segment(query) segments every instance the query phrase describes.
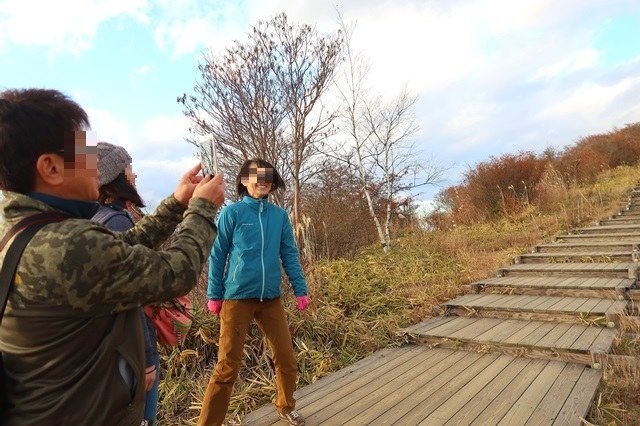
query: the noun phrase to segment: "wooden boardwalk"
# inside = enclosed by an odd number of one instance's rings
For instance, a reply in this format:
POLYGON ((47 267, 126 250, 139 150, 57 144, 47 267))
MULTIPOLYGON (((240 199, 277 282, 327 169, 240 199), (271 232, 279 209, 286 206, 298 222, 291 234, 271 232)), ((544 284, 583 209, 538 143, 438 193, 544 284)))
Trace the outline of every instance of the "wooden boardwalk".
MULTIPOLYGON (((629 311, 629 294, 637 285, 640 236, 640 191, 634 190, 629 202, 617 215, 594 226, 577 229, 570 235, 559 235, 554 243, 538 245, 529 253, 518 256, 515 264, 501 267, 495 276, 471 284, 472 292, 441 304, 443 315, 428 319, 405 330, 413 343, 399 348, 387 348, 344 369, 326 376, 296 392, 297 406, 309 425, 581 425, 597 392, 602 375, 599 362, 606 358, 617 332, 618 319, 629 311)), ((242 420, 245 425, 282 425, 273 406, 269 404, 249 414, 242 420)))

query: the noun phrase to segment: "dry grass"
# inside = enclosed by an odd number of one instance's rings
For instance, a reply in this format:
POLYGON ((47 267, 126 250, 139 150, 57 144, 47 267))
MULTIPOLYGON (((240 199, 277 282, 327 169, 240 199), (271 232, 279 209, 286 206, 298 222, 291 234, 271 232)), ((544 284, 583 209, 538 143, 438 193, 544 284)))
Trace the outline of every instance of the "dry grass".
MULTIPOLYGON (((300 370, 299 388, 366 356, 381 348, 405 343, 397 330, 432 316, 436 305, 461 293, 463 285, 494 274, 501 265, 513 262, 513 258, 536 244, 575 227, 588 225, 615 212, 630 188, 637 184, 640 168, 623 167, 604 173, 595 185, 581 188, 567 186, 559 180, 548 182, 544 207, 531 206, 519 213, 492 223, 455 227, 440 231, 404 230, 395 240, 391 251, 383 254, 377 246, 365 250, 353 260, 318 261, 306 266, 312 304, 306 312, 298 312, 293 309, 293 299, 289 294, 285 298, 300 370)), ((203 281, 192 295, 197 311, 192 332, 183 350, 164 351, 159 418, 159 425, 195 424, 203 394, 215 363, 219 322, 216 318, 204 312, 201 307, 206 299, 203 281)), ((236 424, 245 413, 271 401, 274 394, 273 373, 268 350, 259 332, 252 327, 245 349, 245 362, 236 385, 228 415, 229 424, 236 424)), ((596 424, 630 425, 640 417, 638 398, 640 391, 638 372, 611 364, 604 366, 605 379, 587 420, 596 424)), ((640 353, 640 344, 628 335, 635 333, 627 328, 617 341, 616 352, 637 358, 640 353)))

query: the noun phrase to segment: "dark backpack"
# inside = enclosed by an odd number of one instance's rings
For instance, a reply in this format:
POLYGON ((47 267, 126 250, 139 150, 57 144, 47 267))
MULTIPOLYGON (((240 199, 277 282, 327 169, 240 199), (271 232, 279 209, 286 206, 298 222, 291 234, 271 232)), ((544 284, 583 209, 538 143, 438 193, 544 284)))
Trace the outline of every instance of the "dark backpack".
POLYGON ((107 222, 114 217, 119 216, 123 216, 130 220, 133 226, 134 221, 130 214, 126 211, 122 211, 107 207, 101 206, 100 208, 94 215, 91 219, 92 221, 100 223, 106 225, 107 222))

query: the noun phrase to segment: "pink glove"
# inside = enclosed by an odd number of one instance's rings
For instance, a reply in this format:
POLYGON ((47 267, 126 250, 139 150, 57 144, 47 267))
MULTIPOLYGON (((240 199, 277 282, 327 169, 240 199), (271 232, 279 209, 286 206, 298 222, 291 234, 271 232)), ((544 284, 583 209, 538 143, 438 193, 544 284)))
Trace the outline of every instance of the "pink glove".
POLYGON ((217 299, 213 299, 215 300, 209 300, 207 304, 208 309, 209 311, 219 317, 223 302, 224 301, 217 299))
POLYGON ((306 296, 297 296, 296 299, 296 308, 301 311, 306 309, 308 306, 309 302, 309 298, 305 295, 306 296))

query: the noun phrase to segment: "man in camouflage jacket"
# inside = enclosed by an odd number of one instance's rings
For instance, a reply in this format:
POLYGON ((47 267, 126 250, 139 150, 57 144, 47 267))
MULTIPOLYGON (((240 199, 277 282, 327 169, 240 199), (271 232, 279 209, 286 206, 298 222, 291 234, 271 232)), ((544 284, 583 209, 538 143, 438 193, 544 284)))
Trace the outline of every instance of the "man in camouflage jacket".
POLYGON ((195 284, 215 238, 214 215, 225 198, 222 176, 198 178, 199 165, 184 175, 174 194, 163 201, 158 208, 126 233, 112 233, 103 226, 87 220, 95 212, 98 186, 93 147, 86 145, 87 116, 83 109, 59 92, 50 90, 29 89, 0 92, 0 184, 4 197, 0 201, 0 238, 16 223, 27 216, 46 211, 61 211, 70 215, 71 219, 47 225, 34 236, 22 255, 0 327, 0 349, 3 353, 8 399, 12 406, 0 421, 0 425, 139 425, 143 417, 144 395, 144 361, 141 324, 137 306, 166 300, 189 292, 195 284), (166 251, 154 250, 172 234, 179 223, 179 229, 166 251))

